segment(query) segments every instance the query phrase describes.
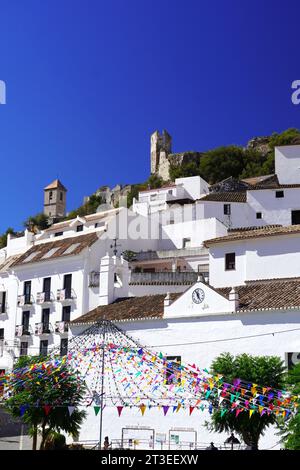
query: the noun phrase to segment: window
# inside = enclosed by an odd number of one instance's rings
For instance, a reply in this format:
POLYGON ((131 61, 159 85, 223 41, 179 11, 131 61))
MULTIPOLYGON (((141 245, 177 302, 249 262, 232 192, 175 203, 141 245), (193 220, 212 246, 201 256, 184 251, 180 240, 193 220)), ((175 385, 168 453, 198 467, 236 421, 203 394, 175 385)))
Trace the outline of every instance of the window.
POLYGON ((262 213, 261 212, 257 212, 256 215, 256 219, 262 219, 262 213))
POLYGON ((295 211, 291 211, 291 221, 292 225, 299 225, 300 223, 300 210, 293 210, 295 211))
POLYGON ((71 307, 72 306, 64 306, 62 312, 62 321, 64 322, 68 322, 70 321, 71 307))
POLYGON ((76 229, 77 232, 82 232, 83 230, 83 225, 78 225, 76 229))
POLYGON ((20 356, 27 356, 28 354, 28 343, 26 342, 21 342, 20 349, 20 356))
POLYGON ((6 291, 2 291, 4 292, 0 292, 0 314, 5 313, 6 311, 6 291))
POLYGON ((181 380, 181 356, 167 356, 166 359, 166 366, 165 373, 166 379, 166 384, 179 384, 181 380))
POLYGON ((49 201, 53 199, 53 193, 51 190, 49 193, 49 201))
POLYGON ((46 301, 50 301, 51 291, 51 277, 47 278, 44 278, 43 283, 44 300, 46 301))
POLYGON ((50 318, 50 309, 48 308, 42 310, 42 329, 43 333, 50 333, 50 326, 49 322, 50 318))
POLYGON ((63 194, 64 193, 60 192, 60 201, 63 201, 63 194))
POLYGON ((187 248, 191 246, 191 239, 189 238, 184 238, 183 241, 183 248, 187 248))
POLYGON ((231 215, 231 205, 229 204, 224 204, 223 208, 224 212, 224 215, 231 215))
POLYGON ((275 193, 275 197, 278 198, 283 198, 284 196, 284 191, 276 191, 275 193))
POLYGON ((25 304, 30 304, 31 302, 31 281, 25 281, 24 284, 24 290, 25 304))
POLYGON ((24 334, 28 334, 29 332, 29 328, 30 312, 28 311, 24 311, 22 315, 22 320, 23 332, 24 334))
POLYGON ((235 270, 235 253, 228 253, 226 254, 225 255, 225 270, 235 270))
POLYGON ((65 299, 71 299, 72 287, 72 274, 68 274, 64 276, 64 284, 63 288, 65 291, 65 299))
POLYGON ((0 341, 3 340, 4 340, 4 328, 0 328, 0 341))
POLYGON ((48 354, 48 340, 41 340, 40 343, 40 351, 39 349, 40 355, 45 356, 48 354))
POLYGON ((60 356, 65 356, 67 355, 68 347, 68 340, 67 338, 63 338, 61 339, 60 350, 60 356))
POLYGON ((56 237, 64 235, 63 234, 63 232, 56 232, 54 235, 56 237))

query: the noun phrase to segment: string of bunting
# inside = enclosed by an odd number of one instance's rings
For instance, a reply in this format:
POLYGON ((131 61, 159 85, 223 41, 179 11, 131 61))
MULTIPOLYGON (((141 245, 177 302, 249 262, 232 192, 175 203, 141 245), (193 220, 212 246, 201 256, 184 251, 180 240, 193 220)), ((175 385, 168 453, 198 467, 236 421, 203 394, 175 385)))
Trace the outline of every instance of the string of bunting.
MULTIPOLYGON (((79 403, 66 403, 63 394, 59 393, 51 403, 47 403, 41 398, 35 406, 44 408, 45 414, 58 407, 66 407, 71 416, 77 406, 94 407, 95 416, 107 406, 114 406, 120 417, 124 408, 137 409, 143 416, 147 410, 156 409, 162 410, 164 416, 171 412, 176 414, 181 410, 187 410, 190 416, 196 410, 212 412, 217 408, 222 416, 226 413, 233 413, 237 417, 242 413, 247 413, 250 420, 254 413, 281 416, 287 419, 297 411, 299 397, 291 394, 287 391, 244 381, 238 378, 231 383, 226 382, 221 374, 213 375, 206 369, 201 369, 194 364, 185 364, 170 358, 161 352, 155 352, 139 343, 110 322, 102 321, 77 336, 70 338, 67 356, 60 357, 57 349, 53 350, 49 357, 44 361, 0 375, 0 386, 5 388, 4 399, 9 398, 15 387, 29 388, 33 377, 38 377, 40 385, 51 379, 53 390, 62 390, 70 374, 66 374, 66 368, 70 370, 73 382, 84 381, 87 391, 79 403)), ((29 406, 25 403, 20 406, 20 416, 24 415, 29 406)))

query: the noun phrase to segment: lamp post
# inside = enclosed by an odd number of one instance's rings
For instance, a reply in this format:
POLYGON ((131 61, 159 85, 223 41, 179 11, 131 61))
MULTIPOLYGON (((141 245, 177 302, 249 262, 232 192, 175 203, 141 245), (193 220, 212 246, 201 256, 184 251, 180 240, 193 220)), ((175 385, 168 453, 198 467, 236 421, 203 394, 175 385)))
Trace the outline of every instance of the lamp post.
POLYGON ((224 444, 225 448, 229 445, 231 446, 231 450, 234 450, 235 447, 236 451, 240 446, 240 441, 235 437, 233 433, 231 433, 230 437, 225 440, 224 444))

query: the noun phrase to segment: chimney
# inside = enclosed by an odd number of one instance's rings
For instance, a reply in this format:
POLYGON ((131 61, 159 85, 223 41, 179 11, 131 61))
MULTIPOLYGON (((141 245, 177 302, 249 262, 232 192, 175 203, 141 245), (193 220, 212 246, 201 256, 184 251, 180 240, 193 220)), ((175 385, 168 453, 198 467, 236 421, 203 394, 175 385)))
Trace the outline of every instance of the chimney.
POLYGON ((169 291, 164 299, 164 307, 166 307, 170 306, 172 302, 170 296, 170 294, 169 291))
POLYGON ((232 306, 232 310, 235 312, 238 310, 239 306, 239 295, 235 287, 232 287, 232 288, 229 294, 229 301, 232 306))

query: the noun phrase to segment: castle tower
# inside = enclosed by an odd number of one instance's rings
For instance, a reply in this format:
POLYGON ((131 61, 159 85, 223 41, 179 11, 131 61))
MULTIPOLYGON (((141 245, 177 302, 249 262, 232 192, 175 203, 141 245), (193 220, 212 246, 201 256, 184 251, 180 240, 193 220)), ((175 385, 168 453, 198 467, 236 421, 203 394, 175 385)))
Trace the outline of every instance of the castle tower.
POLYGON ((162 134, 159 133, 159 131, 155 131, 151 136, 151 174, 161 174, 160 168, 163 159, 164 161, 171 152, 172 143, 172 139, 166 130, 163 130, 162 134))
POLYGON ((49 217, 49 219, 53 220, 58 219, 65 216, 66 212, 66 194, 67 190, 61 182, 57 179, 50 184, 44 188, 44 214, 49 217))

